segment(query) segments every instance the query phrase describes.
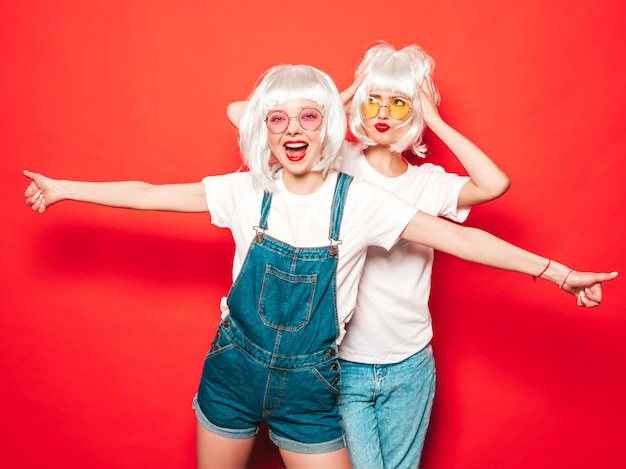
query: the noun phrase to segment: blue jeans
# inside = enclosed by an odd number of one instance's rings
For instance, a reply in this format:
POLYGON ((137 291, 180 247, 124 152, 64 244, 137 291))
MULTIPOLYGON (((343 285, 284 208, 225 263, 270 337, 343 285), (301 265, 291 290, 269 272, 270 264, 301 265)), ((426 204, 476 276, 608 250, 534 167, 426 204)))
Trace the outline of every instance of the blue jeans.
POLYGON ((341 360, 342 382, 339 400, 339 410, 341 414, 348 448, 354 469, 415 469, 419 463, 429 422, 434 398, 436 377, 432 349, 429 345, 421 351, 399 363, 386 365, 364 364, 341 360))

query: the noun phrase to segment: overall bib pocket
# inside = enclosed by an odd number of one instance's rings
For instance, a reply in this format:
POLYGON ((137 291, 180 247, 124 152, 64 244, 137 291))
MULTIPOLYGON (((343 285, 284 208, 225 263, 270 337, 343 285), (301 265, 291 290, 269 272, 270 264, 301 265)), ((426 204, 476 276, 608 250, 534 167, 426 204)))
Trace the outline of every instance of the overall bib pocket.
POLYGON ((258 313, 265 326, 278 330, 293 332, 300 330, 309 323, 317 280, 317 274, 297 275, 281 271, 267 264, 260 294, 258 313), (282 292, 289 297, 276 294, 282 292))

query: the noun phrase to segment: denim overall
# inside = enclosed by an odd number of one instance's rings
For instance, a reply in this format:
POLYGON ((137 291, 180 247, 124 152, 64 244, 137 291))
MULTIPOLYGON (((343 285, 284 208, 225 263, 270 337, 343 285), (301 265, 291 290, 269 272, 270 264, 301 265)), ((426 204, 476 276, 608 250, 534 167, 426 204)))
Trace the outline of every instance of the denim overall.
POLYGON ((344 446, 343 432, 337 406, 337 399, 340 376, 336 339, 339 333, 336 303, 336 269, 338 257, 339 234, 345 199, 352 177, 339 174, 332 203, 328 245, 321 247, 295 247, 265 234, 272 196, 265 192, 261 210, 260 221, 240 273, 232 286, 227 299, 230 315, 221 322, 211 350, 207 354, 197 398, 196 408, 200 422, 211 431, 232 438, 248 438, 255 435, 261 422, 266 421, 270 431, 270 437, 280 448, 303 453, 319 453, 333 451, 344 446))

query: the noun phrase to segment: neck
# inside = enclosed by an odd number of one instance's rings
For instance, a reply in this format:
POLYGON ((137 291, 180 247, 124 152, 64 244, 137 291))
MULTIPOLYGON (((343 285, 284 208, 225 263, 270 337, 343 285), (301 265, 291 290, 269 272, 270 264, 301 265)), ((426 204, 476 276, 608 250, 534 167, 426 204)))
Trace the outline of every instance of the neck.
POLYGON ((326 178, 322 173, 317 171, 313 172, 308 172, 305 174, 295 174, 282 170, 282 181, 287 190, 292 193, 298 195, 308 195, 317 191, 323 184, 326 178))
POLYGON ((400 176, 406 172, 408 165, 401 153, 391 151, 388 146, 377 145, 364 149, 364 155, 370 165, 378 172, 387 177, 395 177, 400 176))

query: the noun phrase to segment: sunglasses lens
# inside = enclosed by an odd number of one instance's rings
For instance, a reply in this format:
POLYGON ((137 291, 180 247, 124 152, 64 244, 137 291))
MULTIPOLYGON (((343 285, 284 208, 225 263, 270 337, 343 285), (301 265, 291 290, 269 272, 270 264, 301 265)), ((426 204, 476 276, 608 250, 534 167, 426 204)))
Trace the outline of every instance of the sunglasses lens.
POLYGON ((266 120, 266 124, 269 130, 274 133, 280 133, 286 130, 289 124, 289 118, 287 114, 283 111, 273 111, 268 114, 266 120))
MULTIPOLYGON (((323 117, 320 111, 314 108, 306 108, 302 110, 298 116, 298 120, 299 124, 304 130, 311 131, 317 130, 321 126, 323 117)), ((269 113, 266 118, 266 124, 269 130, 273 133, 283 133, 289 126, 290 118, 285 111, 276 110, 269 113)))
POLYGON ((379 112, 380 108, 380 104, 378 100, 372 97, 368 97, 367 101, 363 104, 363 114, 366 119, 371 119, 377 116, 379 112))
POLYGON ((410 107, 409 102, 401 98, 396 97, 391 100, 388 106, 388 111, 390 116, 395 119, 404 119, 408 115, 410 111, 410 107))
POLYGON ((306 108, 301 111, 298 118, 300 126, 305 130, 309 131, 313 131, 318 129, 321 125, 322 121, 322 115, 319 110, 312 108, 306 108))
MULTIPOLYGON (((403 98, 395 97, 394 96, 386 107, 389 116, 395 119, 404 119, 409 115, 411 107, 408 101, 403 98)), ((366 119, 371 119, 375 117, 379 114, 381 106, 380 102, 377 98, 370 96, 364 104, 363 107, 363 114, 366 119)))

